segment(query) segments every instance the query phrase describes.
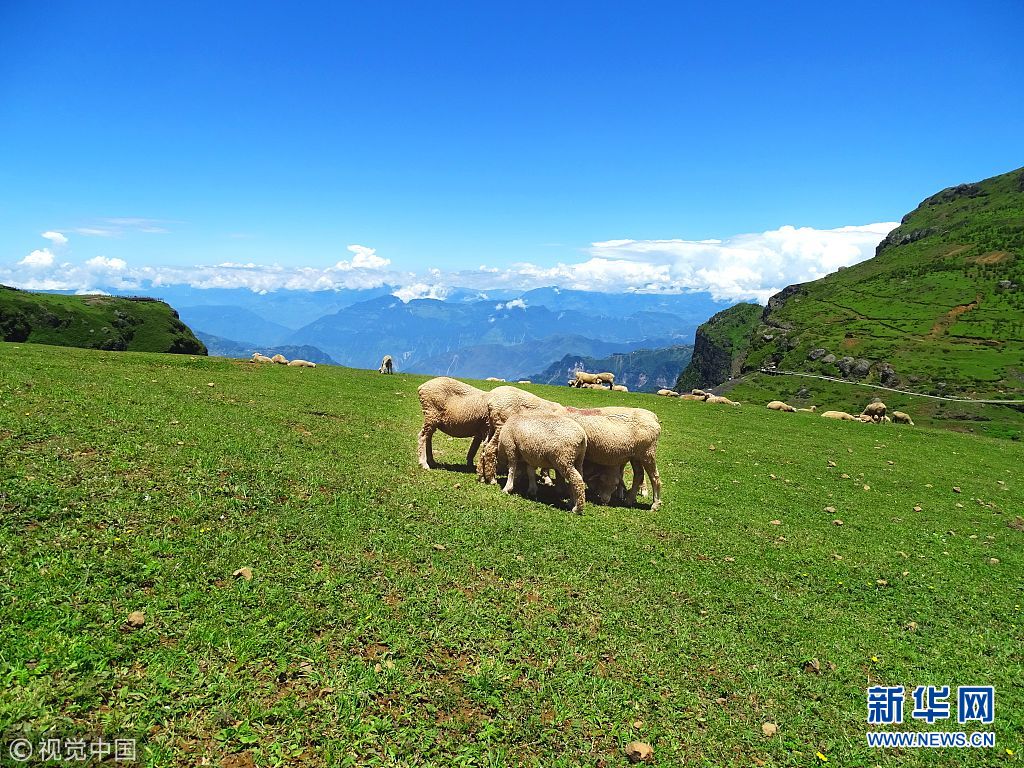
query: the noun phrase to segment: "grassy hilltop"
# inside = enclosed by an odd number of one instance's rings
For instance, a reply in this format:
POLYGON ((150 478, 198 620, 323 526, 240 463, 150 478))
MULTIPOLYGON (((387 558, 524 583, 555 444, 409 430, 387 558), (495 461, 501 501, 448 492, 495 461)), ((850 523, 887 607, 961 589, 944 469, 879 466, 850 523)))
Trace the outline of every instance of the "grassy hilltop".
POLYGON ((143 298, 130 299, 100 295, 73 296, 24 291, 0 285, 0 341, 20 342, 121 351, 159 352, 206 355, 206 348, 165 302, 143 298))
MULTIPOLYGON (((589 506, 583 516, 484 487, 456 466, 428 473, 416 467, 419 377, 324 367, 307 370, 207 358, 2 344, 0 375, 0 731, 136 734, 146 766, 245 765, 623 766, 623 745, 636 738, 654 744, 656 765, 793 766, 830 765, 996 765, 1024 746, 1022 532, 1011 525, 1024 506, 1021 444, 927 429, 828 422, 815 416, 559 387, 530 387, 539 394, 575 405, 629 404, 654 409, 664 425, 659 455, 665 502, 661 510, 589 506), (865 688, 875 684, 995 685, 997 750, 877 752, 865 747, 865 688), (145 613, 145 626, 130 632, 124 621, 136 609, 145 613), (252 581, 231 578, 241 566, 252 568, 252 581), (761 733, 767 721, 779 725, 774 738, 761 733)), ((468 442, 436 436, 438 460, 461 462, 468 442)))

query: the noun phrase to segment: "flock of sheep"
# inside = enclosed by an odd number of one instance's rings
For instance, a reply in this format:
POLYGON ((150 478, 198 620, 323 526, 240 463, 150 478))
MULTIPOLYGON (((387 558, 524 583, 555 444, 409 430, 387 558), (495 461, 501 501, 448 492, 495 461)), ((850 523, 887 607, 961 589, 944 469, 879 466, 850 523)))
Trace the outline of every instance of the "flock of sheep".
MULTIPOLYGON (((661 484, 655 457, 661 426, 655 414, 645 409, 620 407, 584 408, 567 407, 512 386, 499 386, 488 392, 448 377, 438 377, 423 383, 418 390, 424 421, 419 436, 419 463, 425 470, 437 467, 432 450, 432 435, 438 430, 452 437, 473 439, 466 460, 471 467, 478 449, 482 448, 476 467, 479 480, 493 484, 503 467, 508 467, 504 493, 511 493, 520 475, 525 473, 531 498, 537 494, 536 470, 554 470, 559 481, 572 500, 572 512, 583 512, 587 487, 605 505, 615 497, 633 506, 647 473, 652 489, 652 511, 661 506, 661 484), (622 476, 628 462, 634 471, 631 487, 626 489, 622 476)), ((551 484, 550 479, 542 473, 542 482, 551 484)))
POLYGON ((272 363, 296 367, 301 367, 316 368, 316 363, 300 359, 296 359, 290 361, 281 354, 276 354, 272 357, 268 357, 258 352, 254 352, 251 359, 252 362, 261 363, 272 363))
MULTIPOLYGON (((821 413, 822 417, 836 420, 857 421, 865 423, 893 423, 914 426, 914 422, 908 414, 897 410, 889 412, 886 405, 878 398, 868 404, 858 417, 843 411, 828 410, 821 413)), ((693 400, 716 404, 725 404, 735 406, 741 406, 738 402, 697 389, 681 395, 673 390, 661 389, 656 394, 668 397, 678 397, 685 400, 693 400)), ((817 412, 817 406, 813 405, 807 408, 796 408, 782 401, 775 400, 766 404, 769 410, 784 412, 817 412)))

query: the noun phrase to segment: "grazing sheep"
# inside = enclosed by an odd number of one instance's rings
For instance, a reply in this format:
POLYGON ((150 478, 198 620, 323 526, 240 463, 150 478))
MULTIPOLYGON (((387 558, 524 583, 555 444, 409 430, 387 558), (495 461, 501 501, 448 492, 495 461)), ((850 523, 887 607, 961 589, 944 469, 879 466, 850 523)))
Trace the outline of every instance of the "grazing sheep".
POLYGON ((519 462, 525 463, 529 482, 529 495, 535 498, 537 494, 535 469, 554 469, 568 484, 573 502, 572 513, 582 513, 585 503, 585 487, 582 475, 583 463, 587 448, 587 437, 583 427, 564 414, 526 410, 512 415, 504 424, 497 438, 497 455, 508 464, 508 476, 503 491, 509 495, 513 490, 519 462))
POLYGON ((895 410, 891 412, 892 423, 897 424, 904 424, 914 426, 914 422, 908 413, 895 410))
POLYGON ((604 372, 596 374, 596 375, 601 382, 606 383, 610 387, 614 386, 614 382, 615 378, 614 374, 610 372, 604 372))
POLYGON ((846 412, 829 410, 831 411, 826 411, 820 414, 822 418, 834 419, 837 420, 858 421, 859 419, 846 412))
POLYGON ((696 388, 691 389, 691 394, 702 398, 711 394, 697 388, 696 388))
POLYGON ((378 371, 383 374, 394 374, 393 365, 393 360, 391 355, 384 355, 382 362, 378 371))
POLYGON ((527 385, 532 384, 532 380, 520 380, 516 383, 521 384, 523 384, 527 385))
POLYGON ((491 382, 505 382, 505 378, 487 377, 484 381, 491 382))
POLYGON ((274 363, 285 365, 289 363, 288 359, 279 353, 274 355, 271 359, 274 363))
POLYGON ((656 394, 660 396, 669 397, 679 397, 679 393, 678 393, 673 390, 663 388, 658 390, 656 394))
POLYGON ((880 423, 887 412, 887 408, 883 401, 876 400, 866 406, 860 415, 867 415, 873 422, 880 423))
POLYGON ((698 394, 690 393, 685 393, 680 396, 682 400, 695 401, 705 402, 709 395, 705 393, 698 394))
POLYGON ((607 389, 603 384, 597 383, 585 383, 581 385, 581 388, 603 390, 607 389))
POLYGON ((817 411, 817 406, 813 405, 808 408, 801 408, 795 409, 799 412, 804 412, 813 413, 817 411))
POLYGON ((630 392, 627 386, 619 384, 620 385, 613 385, 612 388, 613 391, 630 392))
POLYGON ((432 435, 438 429, 449 436, 461 438, 473 438, 467 457, 467 465, 473 466, 473 460, 479 446, 487 434, 487 400, 489 393, 448 377, 437 377, 426 382, 417 389, 424 416, 424 423, 419 435, 419 465, 425 469, 433 469, 436 465, 432 451, 432 435))
POLYGON ((775 400, 767 403, 767 408, 774 411, 787 412, 796 412, 797 409, 781 401, 775 400))
POLYGON ((599 384, 603 383, 602 374, 593 374, 582 371, 576 371, 573 380, 570 381, 570 385, 579 388, 583 387, 584 384, 599 384))
POLYGON ((303 367, 314 368, 316 367, 316 363, 300 359, 295 359, 285 364, 290 367, 303 367))
POLYGON ((497 439, 505 422, 514 415, 522 411, 562 414, 565 409, 559 404, 542 398, 530 392, 510 386, 499 386, 485 394, 484 409, 485 419, 484 446, 477 464, 477 478, 486 483, 496 483, 495 478, 498 470, 497 439))
POLYGON ((862 413, 856 417, 860 422, 865 423, 875 423, 874 419, 869 415, 862 413))
MULTIPOLYGON (((650 480, 652 489, 652 510, 657 510, 661 505, 661 483, 656 464, 656 453, 661 427, 655 414, 645 409, 618 407, 579 409, 570 407, 566 409, 570 417, 577 421, 586 430, 588 442, 587 461, 617 469, 619 474, 627 461, 633 465, 634 473, 632 486, 626 494, 625 501, 631 505, 635 503, 645 470, 650 480)), ((601 503, 608 503, 612 495, 606 486, 601 494, 601 503)))
POLYGON ((271 363, 275 362, 270 358, 258 352, 254 352, 251 359, 253 362, 262 363, 271 363))
POLYGON ((741 403, 733 401, 726 397, 709 394, 705 397, 705 402, 712 404, 722 404, 734 406, 741 406, 741 403))

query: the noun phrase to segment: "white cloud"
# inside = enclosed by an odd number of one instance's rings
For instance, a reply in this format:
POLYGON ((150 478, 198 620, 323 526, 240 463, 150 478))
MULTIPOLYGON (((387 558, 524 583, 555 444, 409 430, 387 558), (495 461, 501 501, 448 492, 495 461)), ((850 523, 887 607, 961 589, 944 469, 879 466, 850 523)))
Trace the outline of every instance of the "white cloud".
POLYGON ((449 292, 448 287, 438 284, 429 284, 418 282, 395 290, 392 294, 405 303, 415 299, 429 299, 444 300, 447 296, 449 292))
POLYGON ((85 265, 97 271, 120 272, 124 271, 127 267, 127 263, 123 260, 119 258, 110 258, 103 256, 97 256, 86 261, 85 265))
POLYGON ((41 237, 51 241, 54 246, 61 246, 68 243, 68 238, 63 233, 55 231, 48 231, 41 233, 41 237))
POLYGON ((166 225, 172 223, 164 220, 139 217, 109 217, 100 219, 85 226, 75 228, 74 232, 81 235, 92 237, 105 237, 116 238, 132 232, 151 234, 165 234, 170 231, 166 225))
POLYGON ((504 303, 497 303, 494 309, 500 311, 504 309, 512 309, 517 308, 526 310, 527 302, 521 298, 517 298, 504 303))
MULTIPOLYGON (((549 286, 590 291, 670 293, 705 291, 722 301, 756 300, 762 303, 788 284, 812 280, 870 257, 879 241, 897 224, 881 223, 824 230, 787 226, 761 233, 743 234, 712 240, 644 240, 618 239, 592 243, 580 261, 546 266, 520 262, 504 268, 489 267, 453 272, 430 269, 417 274, 390 269, 390 260, 379 256, 374 248, 353 244, 346 248, 353 256, 327 267, 299 267, 228 261, 214 265, 133 267, 121 259, 97 256, 79 264, 55 263, 54 254, 48 248, 34 251, 12 267, 0 267, 0 282, 25 288, 74 290, 97 287, 137 291, 168 285, 189 285, 196 288, 243 288, 259 293, 283 290, 310 290, 365 289, 395 286, 394 295, 404 302, 420 298, 445 299, 453 287, 477 290, 521 290, 549 286)), ((496 309, 525 308, 520 299, 497 305, 496 309)))
POLYGON ((34 250, 17 263, 17 264, 36 269, 48 268, 52 266, 55 258, 53 253, 47 248, 34 250))

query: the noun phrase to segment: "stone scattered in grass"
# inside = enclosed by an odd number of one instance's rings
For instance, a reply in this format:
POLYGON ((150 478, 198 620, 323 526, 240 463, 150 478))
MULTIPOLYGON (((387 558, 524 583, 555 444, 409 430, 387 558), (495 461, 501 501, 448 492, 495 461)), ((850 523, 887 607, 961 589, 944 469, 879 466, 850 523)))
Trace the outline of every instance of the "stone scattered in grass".
POLYGON ((253 572, 251 568, 246 566, 247 567, 242 567, 236 570, 232 573, 232 576, 237 579, 238 578, 244 579, 246 581, 251 581, 253 578, 253 572))

